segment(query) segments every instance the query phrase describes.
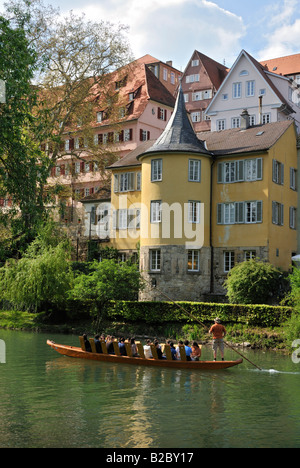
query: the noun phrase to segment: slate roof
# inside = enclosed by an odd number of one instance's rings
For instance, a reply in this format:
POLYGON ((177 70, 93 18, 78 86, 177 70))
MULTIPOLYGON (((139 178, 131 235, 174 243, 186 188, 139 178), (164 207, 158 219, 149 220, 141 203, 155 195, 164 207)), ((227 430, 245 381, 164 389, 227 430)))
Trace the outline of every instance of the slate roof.
POLYGON ((164 131, 151 147, 145 151, 145 154, 153 153, 170 152, 199 153, 198 154, 210 155, 202 141, 198 139, 192 126, 185 107, 184 97, 181 85, 178 93, 174 110, 172 115, 164 131))
POLYGON ((208 150, 217 156, 246 153, 250 152, 265 151, 271 148, 286 131, 289 127, 294 125, 294 122, 290 120, 262 125, 257 125, 244 130, 238 128, 217 132, 200 132, 201 137, 206 143, 208 150))

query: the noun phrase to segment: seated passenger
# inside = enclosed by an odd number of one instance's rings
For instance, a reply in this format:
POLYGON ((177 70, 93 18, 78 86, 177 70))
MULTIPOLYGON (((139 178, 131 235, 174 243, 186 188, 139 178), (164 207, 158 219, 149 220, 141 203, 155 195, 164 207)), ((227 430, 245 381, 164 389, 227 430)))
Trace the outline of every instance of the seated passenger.
POLYGON ((191 361, 191 357, 192 351, 191 347, 189 345, 189 341, 187 340, 186 339, 184 343, 185 347, 186 357, 187 361, 191 361))
POLYGON ((98 335, 96 335, 94 340, 95 342, 96 352, 98 353, 102 353, 102 349, 100 340, 100 336, 98 335))
POLYGON ((113 343, 114 339, 114 337, 109 335, 106 338, 106 345, 108 354, 115 354, 114 351, 113 343))
POLYGON ((183 341, 181 340, 179 340, 178 343, 178 345, 176 349, 176 358, 177 360, 181 360, 180 350, 179 345, 183 345, 183 341))
POLYGON ((176 360, 177 359, 177 355, 176 350, 174 346, 173 342, 169 342, 171 352, 172 358, 172 360, 176 360))
POLYGON ((154 345, 156 349, 158 359, 165 359, 165 355, 164 357, 161 349, 161 346, 160 346, 158 341, 156 339, 154 342, 154 345))
POLYGON ((118 344, 121 356, 127 356, 127 353, 125 345, 125 337, 124 339, 123 337, 119 339, 119 343, 118 344))
POLYGON ((198 344, 198 343, 194 341, 191 348, 192 348, 192 352, 191 356, 192 360, 196 361, 200 361, 199 360, 201 356, 201 349, 198 344))
POLYGON ((87 352, 92 352, 91 345, 86 334, 83 334, 84 341, 85 345, 85 348, 87 352))
POLYGON ((136 357, 138 356, 138 352, 137 347, 135 343, 135 339, 133 338, 131 338, 130 341, 131 349, 132 353, 132 357, 136 357))
POLYGON ((151 348, 150 343, 151 345, 151 340, 147 339, 146 344, 143 348, 144 348, 144 354, 146 359, 152 358, 153 357, 152 355, 151 348))

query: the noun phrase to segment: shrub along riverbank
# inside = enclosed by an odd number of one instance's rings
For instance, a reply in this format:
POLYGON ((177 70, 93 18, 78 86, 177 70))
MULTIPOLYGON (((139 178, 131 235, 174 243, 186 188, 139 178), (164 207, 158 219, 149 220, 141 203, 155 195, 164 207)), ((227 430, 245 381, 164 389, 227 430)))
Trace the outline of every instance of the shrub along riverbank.
POLYGON ((57 312, 52 315, 41 313, 34 313, 11 311, 0 311, 0 328, 56 333, 67 333, 80 334, 84 332, 93 335, 97 332, 112 334, 116 336, 135 336, 140 338, 153 337, 178 340, 183 338, 206 343, 212 339, 207 332, 216 316, 220 317, 227 330, 226 340, 233 344, 240 345, 245 344, 254 348, 291 349, 290 323, 293 316, 292 308, 260 305, 240 305, 205 303, 180 302, 176 304, 168 302, 111 301, 102 310, 95 314, 95 302, 74 300, 68 302, 64 311, 57 312))

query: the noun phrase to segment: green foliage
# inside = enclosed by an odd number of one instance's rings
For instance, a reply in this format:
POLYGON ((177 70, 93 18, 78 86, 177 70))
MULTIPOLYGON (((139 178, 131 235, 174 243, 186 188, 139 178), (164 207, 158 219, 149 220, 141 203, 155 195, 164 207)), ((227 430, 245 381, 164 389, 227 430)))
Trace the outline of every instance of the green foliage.
POLYGON ((211 324, 217 315, 225 323, 246 324, 250 326, 269 327, 274 327, 279 326, 290 318, 292 313, 292 309, 288 307, 261 305, 240 305, 209 303, 177 302, 181 309, 175 303, 169 302, 142 302, 124 301, 120 300, 118 301, 111 301, 107 306, 107 316, 113 320, 122 320, 130 322, 158 323, 173 322, 196 324, 200 322, 204 324, 211 324))
POLYGON ((18 261, 14 260, 8 261, 5 266, 0 269, 0 299, 9 303, 16 309, 32 311, 40 310, 43 306, 46 310, 50 306, 62 307, 66 297, 66 293, 71 287, 73 278, 64 243, 62 243, 57 246, 44 249, 40 254, 33 258, 30 256, 25 256, 18 261))
POLYGON ((111 300, 136 300, 138 292, 142 284, 140 273, 136 267, 123 262, 118 263, 113 260, 106 259, 99 263, 95 261, 89 265, 89 274, 80 274, 75 279, 73 288, 69 293, 69 298, 77 300, 92 300, 99 304, 111 300))
POLYGON ((255 259, 254 259, 237 264, 229 273, 224 285, 227 290, 227 296, 230 302, 230 303, 243 304, 268 304, 273 302, 279 297, 282 279, 282 273, 269 263, 265 263, 255 259))
POLYGON ((38 137, 38 123, 35 118, 34 113, 37 101, 37 90, 31 83, 37 68, 37 56, 29 42, 22 22, 14 24, 0 16, 0 42, 1 46, 0 63, 0 79, 6 83, 6 96, 5 103, 0 105, 0 126, 1 130, 0 149, 0 198, 9 200, 13 203, 9 210, 0 210, 0 223, 10 228, 12 240, 23 236, 31 241, 35 233, 36 224, 41 220, 45 213, 44 206, 44 187, 48 174, 48 167, 45 163, 45 155, 40 151, 38 137))

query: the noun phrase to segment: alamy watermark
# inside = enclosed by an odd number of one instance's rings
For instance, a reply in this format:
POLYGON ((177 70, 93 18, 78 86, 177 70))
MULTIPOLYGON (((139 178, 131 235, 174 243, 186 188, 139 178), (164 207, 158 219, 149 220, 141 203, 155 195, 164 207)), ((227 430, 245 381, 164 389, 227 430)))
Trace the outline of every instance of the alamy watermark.
POLYGON ((0 364, 5 364, 6 362, 6 345, 4 341, 5 340, 0 340, 0 364))
POLYGON ((298 364, 300 363, 300 339, 296 339, 292 344, 292 347, 294 348, 298 348, 293 352, 292 356, 292 359, 293 363, 298 364))
MULTIPOLYGON (((176 202, 171 205, 157 200, 150 203, 150 206, 140 203, 129 204, 127 195, 122 195, 119 199, 119 204, 118 209, 111 204, 104 209, 100 204, 97 208, 93 224, 96 224, 94 233, 100 238, 104 237, 104 230, 110 238, 129 239, 147 238, 156 239, 185 239, 186 248, 201 248, 204 244, 204 204, 199 201, 192 201, 182 204, 176 202)), ((92 224, 91 213, 90 214, 90 225, 92 224)))

